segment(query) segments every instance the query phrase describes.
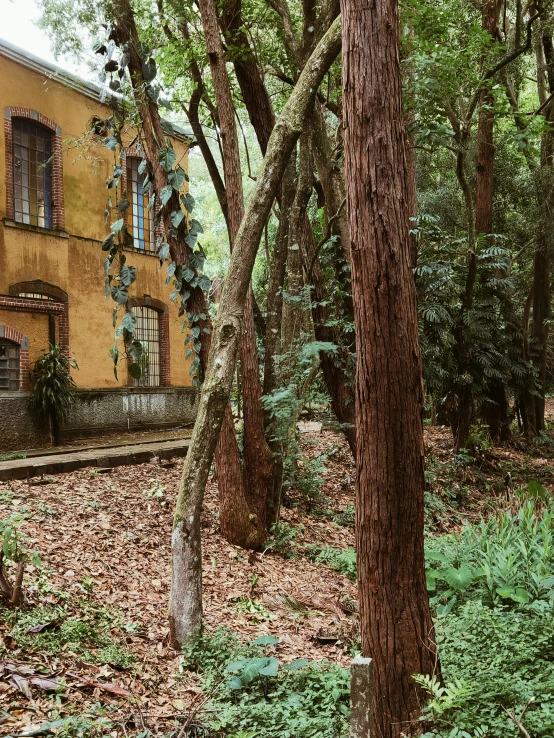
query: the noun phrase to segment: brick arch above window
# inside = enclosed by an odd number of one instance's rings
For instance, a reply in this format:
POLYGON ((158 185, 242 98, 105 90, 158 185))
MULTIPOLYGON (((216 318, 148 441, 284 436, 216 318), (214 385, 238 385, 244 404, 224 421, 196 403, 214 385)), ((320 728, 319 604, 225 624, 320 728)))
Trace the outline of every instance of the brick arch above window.
POLYGON ((9 287, 9 295, 14 296, 33 294, 43 295, 61 303, 68 304, 68 293, 55 285, 39 280, 29 280, 14 284, 9 287))
POLYGON ((0 324, 0 340, 5 339, 10 342, 16 344, 19 348, 19 391, 26 391, 30 389, 29 378, 29 345, 28 338, 19 331, 11 327, 0 324))
POLYGON ((153 309, 158 313, 159 321, 158 327, 159 331, 159 386, 170 386, 170 354, 169 331, 169 313, 168 306, 160 300, 145 295, 142 297, 132 297, 129 301, 129 307, 132 311, 134 307, 145 307, 153 309))
POLYGON ((65 230, 65 219, 63 179, 62 140, 62 129, 54 121, 35 110, 16 106, 7 106, 4 111, 5 156, 6 166, 6 210, 8 218, 15 219, 14 187, 13 148, 13 118, 29 119, 49 130, 52 134, 52 198, 53 202, 52 215, 52 229, 57 230, 65 230))

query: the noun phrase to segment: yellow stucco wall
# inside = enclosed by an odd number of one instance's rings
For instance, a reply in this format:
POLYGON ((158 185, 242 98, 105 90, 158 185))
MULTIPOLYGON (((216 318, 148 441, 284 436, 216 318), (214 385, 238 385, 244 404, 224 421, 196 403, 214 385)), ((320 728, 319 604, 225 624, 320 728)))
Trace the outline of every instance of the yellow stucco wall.
MULTIPOLYGON (((63 157, 66 236, 38 232, 6 223, 6 182, 4 129, 0 127, 0 294, 8 294, 10 285, 18 282, 39 279, 57 286, 68 292, 71 352, 78 362, 79 370, 74 372, 75 381, 79 387, 99 388, 122 387, 128 383, 124 363, 120 363, 119 382, 115 380, 112 362, 108 354, 113 342, 112 313, 115 302, 104 297, 103 268, 105 253, 101 251, 100 244, 110 230, 103 217, 107 201, 106 178, 112 170, 113 154, 103 147, 88 151, 76 143, 87 129, 92 116, 107 117, 108 109, 99 103, 53 79, 0 55, 0 114, 6 107, 15 106, 33 109, 51 119, 62 128, 64 144, 63 157)), ((171 386, 190 386, 189 363, 184 360, 183 334, 177 321, 177 307, 169 302, 170 286, 165 286, 165 268, 158 272, 159 262, 153 255, 129 252, 127 264, 137 266, 137 280, 130 292, 135 296, 149 295, 169 305, 171 386)), ((5 323, 21 330, 28 336, 31 346, 46 347, 48 338, 46 316, 25 314, 25 320, 32 319, 27 330, 8 322, 8 311, 0 310, 0 324, 5 323), (36 326, 36 336, 29 333, 36 326), (41 333, 46 324, 46 334, 41 333)), ((176 139, 173 144, 182 166, 187 167, 187 147, 176 139)))
POLYGON ((17 312, 6 310, 0 311, 0 322, 4 325, 16 329, 29 339, 29 361, 31 365, 49 345, 49 327, 48 316, 45 314, 36 314, 17 312))

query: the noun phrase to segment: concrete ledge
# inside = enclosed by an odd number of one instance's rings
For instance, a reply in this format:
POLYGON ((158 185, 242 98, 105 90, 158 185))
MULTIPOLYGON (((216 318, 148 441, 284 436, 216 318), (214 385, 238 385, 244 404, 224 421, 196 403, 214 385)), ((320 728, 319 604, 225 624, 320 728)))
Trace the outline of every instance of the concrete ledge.
POLYGON ((162 459, 186 456, 190 443, 190 439, 176 439, 172 441, 154 442, 116 447, 109 449, 92 449, 68 453, 14 460, 0 463, 0 482, 16 479, 24 479, 44 475, 65 473, 88 467, 115 467, 149 462, 155 457, 162 459))

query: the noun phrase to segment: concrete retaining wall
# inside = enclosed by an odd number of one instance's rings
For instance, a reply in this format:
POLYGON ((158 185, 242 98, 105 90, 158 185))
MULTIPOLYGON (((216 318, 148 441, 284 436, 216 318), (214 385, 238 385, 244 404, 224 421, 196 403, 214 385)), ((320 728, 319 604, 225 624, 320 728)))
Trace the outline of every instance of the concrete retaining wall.
POLYGON ((0 453, 21 450, 31 448, 39 448, 50 445, 48 430, 35 421, 28 408, 29 392, 0 392, 0 453))
MULTIPOLYGON (((191 388, 126 388, 109 390, 79 390, 69 418, 64 428, 63 436, 66 441, 76 436, 98 434, 104 431, 168 428, 186 425, 194 422, 197 404, 197 392, 191 388)), ((6 393, 0 393, 0 452, 46 447, 50 445, 47 430, 39 425, 29 411, 27 406, 29 393, 6 393)))

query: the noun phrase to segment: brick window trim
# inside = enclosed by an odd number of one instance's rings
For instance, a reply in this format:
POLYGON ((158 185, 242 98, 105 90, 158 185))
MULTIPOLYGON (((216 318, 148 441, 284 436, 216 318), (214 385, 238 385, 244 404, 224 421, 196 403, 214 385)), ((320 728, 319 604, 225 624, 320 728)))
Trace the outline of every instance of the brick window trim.
POLYGON ((19 331, 9 326, 5 326, 0 323, 0 338, 4 338, 11 341, 19 346, 19 391, 30 391, 29 372, 29 345, 28 338, 19 331))
MULTIPOLYGON (((159 333, 160 355, 160 387, 166 387, 170 386, 170 353, 169 330, 169 310, 167 305, 158 299, 146 295, 143 297, 131 297, 128 304, 131 311, 134 306, 148 307, 157 311, 159 316, 159 333)), ((131 387, 133 383, 132 377, 129 376, 128 383, 131 387)))
MULTIPOLYGON (((6 310, 18 312, 27 312, 45 314, 52 314, 58 317, 59 342, 69 355, 70 350, 69 341, 69 325, 68 302, 56 302, 49 300, 42 300, 34 298, 27 298, 11 295, 0 295, 0 310, 6 310)), ((37 281, 19 284, 37 285, 37 281)), ((28 376, 28 364, 26 371, 28 376)), ((6 334, 4 337, 9 338, 6 334)))
POLYGON ((25 118, 30 119, 40 124, 52 132, 52 195, 53 199, 52 230, 65 230, 65 217, 63 177, 62 142, 62 129, 53 121, 35 110, 14 106, 5 107, 4 114, 5 152, 6 170, 6 208, 7 218, 14 220, 15 213, 13 187, 13 133, 12 118, 25 118))

